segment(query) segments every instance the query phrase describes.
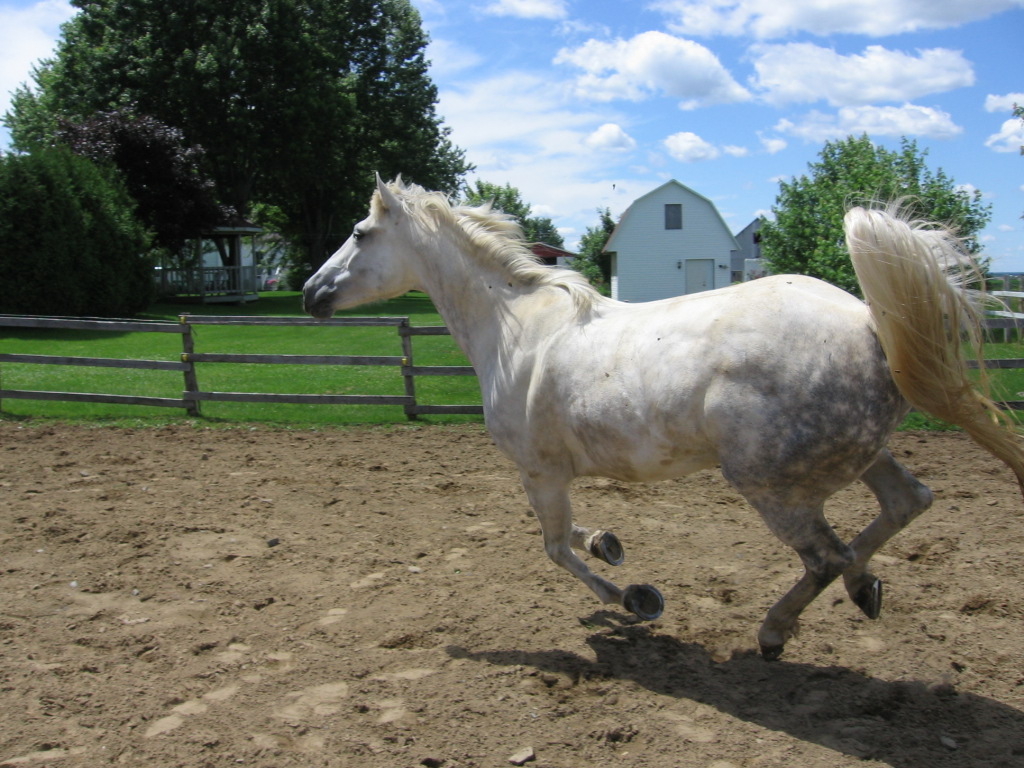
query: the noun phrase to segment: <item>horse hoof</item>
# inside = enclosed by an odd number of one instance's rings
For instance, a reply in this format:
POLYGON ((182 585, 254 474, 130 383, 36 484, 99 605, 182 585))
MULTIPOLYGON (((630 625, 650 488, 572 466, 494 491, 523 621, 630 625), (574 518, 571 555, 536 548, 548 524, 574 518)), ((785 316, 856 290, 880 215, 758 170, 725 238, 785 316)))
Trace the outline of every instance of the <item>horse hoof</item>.
POLYGON ((882 581, 876 578, 873 581, 859 589, 854 597, 854 602, 869 619, 877 619, 880 615, 882 603, 882 581))
POLYGON ((619 566, 624 560, 624 550, 615 534, 608 531, 603 531, 592 539, 590 546, 591 554, 596 557, 613 566, 619 566))
POLYGON ((775 661, 779 659, 784 649, 784 645, 773 645, 769 646, 761 644, 760 647, 762 658, 766 661, 775 661))
POLYGON ((651 585, 630 585, 624 590, 622 606, 644 620, 653 620, 659 618, 664 608, 664 600, 660 592, 651 585))

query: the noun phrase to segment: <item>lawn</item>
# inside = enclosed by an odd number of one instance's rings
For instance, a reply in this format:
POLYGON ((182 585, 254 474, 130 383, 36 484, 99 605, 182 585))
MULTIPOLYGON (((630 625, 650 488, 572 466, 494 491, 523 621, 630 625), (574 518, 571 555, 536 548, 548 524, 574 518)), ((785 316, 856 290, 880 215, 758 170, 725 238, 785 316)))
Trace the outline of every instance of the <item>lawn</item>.
MULTIPOLYGON (((399 367, 199 363, 196 367, 200 388, 205 391, 381 395, 405 395, 399 367)), ((194 326, 195 352, 402 356, 401 342, 395 327, 340 327, 208 326, 194 326)), ((1 351, 13 353, 162 360, 178 360, 182 352, 179 334, 102 332, 0 328, 1 351)), ((0 369, 0 388, 180 397, 183 386, 182 374, 176 372, 4 363, 0 369)), ((203 402, 202 421, 207 424, 267 423, 304 427, 326 424, 405 423, 402 406, 301 405, 203 402)), ((6 399, 2 404, 2 416, 67 418, 105 423, 156 423, 186 420, 185 410, 157 407, 6 399)), ((275 291, 248 305, 156 304, 139 319, 176 321, 181 314, 217 315, 302 316, 300 293, 275 291)), ((417 377, 417 401, 429 404, 480 404, 477 380, 470 376, 417 377)), ((413 326, 444 325, 428 297, 414 293, 395 300, 338 315, 357 317, 409 317, 413 326)), ((469 365, 450 336, 413 338, 414 361, 418 365, 469 365)), ((449 415, 420 417, 430 422, 479 421, 479 416, 449 415)))

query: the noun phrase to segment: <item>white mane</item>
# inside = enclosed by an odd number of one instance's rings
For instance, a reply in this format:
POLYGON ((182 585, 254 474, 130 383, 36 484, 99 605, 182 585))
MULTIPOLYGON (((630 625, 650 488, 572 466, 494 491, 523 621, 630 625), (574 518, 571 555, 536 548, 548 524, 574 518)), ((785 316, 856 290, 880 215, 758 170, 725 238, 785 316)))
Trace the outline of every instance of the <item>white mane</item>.
MULTIPOLYGON (((490 204, 479 206, 453 206, 443 193, 428 191, 414 184, 404 184, 400 178, 387 185, 402 203, 407 214, 431 231, 446 225, 469 246, 467 250, 478 260, 499 266, 513 283, 521 286, 552 287, 562 289, 569 293, 579 314, 585 312, 604 299, 589 283, 583 275, 571 269, 549 266, 539 261, 525 241, 522 229, 512 216, 493 209, 490 204)), ((381 205, 379 195, 374 194, 373 207, 381 205)))

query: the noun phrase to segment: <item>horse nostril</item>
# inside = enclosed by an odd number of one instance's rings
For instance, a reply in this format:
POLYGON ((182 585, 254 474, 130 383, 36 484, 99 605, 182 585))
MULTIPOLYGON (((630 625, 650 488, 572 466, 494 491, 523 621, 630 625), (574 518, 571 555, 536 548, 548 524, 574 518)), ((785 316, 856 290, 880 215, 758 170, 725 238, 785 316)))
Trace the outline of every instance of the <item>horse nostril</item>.
POLYGON ((333 287, 329 285, 317 285, 307 282, 303 290, 303 307, 305 312, 318 319, 328 319, 334 314, 334 297, 335 293, 333 287))

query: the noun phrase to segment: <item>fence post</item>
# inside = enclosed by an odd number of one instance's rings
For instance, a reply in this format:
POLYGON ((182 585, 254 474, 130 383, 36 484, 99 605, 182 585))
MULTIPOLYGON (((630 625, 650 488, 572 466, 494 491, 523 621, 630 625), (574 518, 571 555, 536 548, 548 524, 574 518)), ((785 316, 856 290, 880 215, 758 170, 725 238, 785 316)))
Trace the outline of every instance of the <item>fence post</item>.
POLYGON ((417 415, 415 411, 416 404, 415 383, 412 371, 413 365, 413 356, 412 337, 409 331, 409 318, 405 317, 397 328, 401 339, 403 359, 402 372, 406 396, 412 398, 413 404, 403 406, 407 419, 411 421, 417 420, 417 415))
POLYGON ((188 414, 193 417, 200 417, 200 401, 195 397, 189 397, 190 394, 194 395, 199 389, 195 367, 192 357, 194 350, 194 340, 192 332, 192 325, 188 322, 187 315, 179 315, 179 322, 186 327, 182 336, 183 352, 180 359, 187 365, 184 371, 184 381, 185 391, 182 396, 190 402, 187 408, 188 414))

